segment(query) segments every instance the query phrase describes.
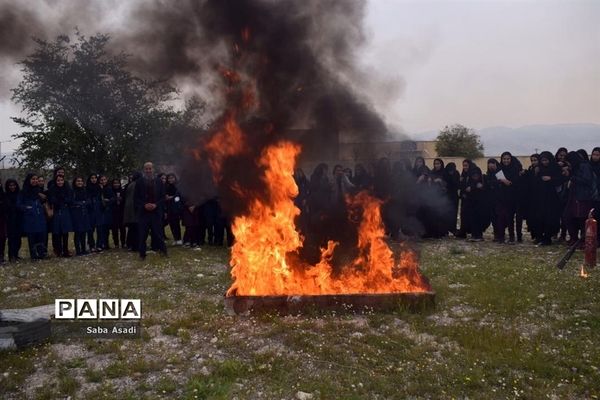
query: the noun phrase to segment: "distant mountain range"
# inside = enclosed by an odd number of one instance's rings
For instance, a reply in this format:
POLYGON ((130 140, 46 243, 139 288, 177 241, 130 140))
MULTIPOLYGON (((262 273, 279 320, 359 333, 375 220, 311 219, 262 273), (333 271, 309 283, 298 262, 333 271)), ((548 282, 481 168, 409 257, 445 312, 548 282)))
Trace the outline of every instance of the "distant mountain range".
MULTIPOLYGON (((515 155, 529 155, 537 151, 549 150, 554 154, 559 147, 565 147, 570 150, 585 149, 589 152, 595 147, 600 147, 600 124, 555 124, 551 125, 530 125, 516 128, 504 127, 491 127, 475 130, 479 134, 484 145, 484 154, 496 156, 505 151, 509 151, 515 155)), ((438 133, 431 131, 415 135, 414 139, 434 140, 438 133)))

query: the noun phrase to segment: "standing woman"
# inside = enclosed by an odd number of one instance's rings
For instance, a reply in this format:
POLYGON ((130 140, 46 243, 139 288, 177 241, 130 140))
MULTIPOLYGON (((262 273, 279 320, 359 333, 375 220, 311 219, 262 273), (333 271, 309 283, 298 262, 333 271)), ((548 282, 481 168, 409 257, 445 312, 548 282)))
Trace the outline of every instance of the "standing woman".
POLYGON ((462 171, 460 175, 459 181, 460 211, 460 229, 456 232, 455 236, 458 238, 466 238, 471 231, 469 224, 469 219, 467 215, 467 204, 466 199, 467 189, 469 182, 470 171, 472 168, 476 168, 475 164, 469 159, 465 159, 462 163, 462 171))
POLYGON ((449 218, 449 231, 455 235, 456 235, 457 231, 456 227, 457 223, 459 200, 460 175, 457 170, 455 162, 451 162, 446 165, 445 169, 447 180, 447 193, 451 206, 449 218))
POLYGON ((19 253, 21 246, 22 224, 22 212, 17 206, 20 189, 16 180, 12 179, 8 179, 5 184, 6 205, 7 213, 7 218, 6 222, 8 243, 8 253, 9 261, 12 262, 20 260, 19 253))
POLYGON ((427 183, 428 181, 428 176, 430 171, 428 167, 426 166, 424 158, 419 156, 420 157, 416 157, 413 168, 413 173, 416 179, 416 184, 427 183))
POLYGON ((98 182, 98 175, 94 173, 88 176, 86 184, 86 190, 90 204, 90 229, 88 232, 88 245, 92 253, 97 252, 99 246, 98 242, 100 241, 99 228, 102 218, 101 202, 101 188, 98 182), (94 238, 94 231, 96 231, 96 241, 94 238))
POLYGON ((138 252, 138 221, 136 216, 134 200, 135 188, 136 183, 141 176, 140 172, 137 171, 131 174, 130 179, 124 190, 124 223, 127 228, 126 244, 128 249, 135 252, 138 252))
POLYGON ((571 166, 571 173, 568 185, 569 189, 569 196, 566 209, 566 220, 570 244, 575 243, 579 237, 583 238, 585 234, 584 225, 587 217, 592 207, 593 198, 594 175, 591 165, 584 155, 578 152, 569 152, 567 156, 567 160, 571 166))
POLYGON ((555 154, 555 160, 561 171, 563 178, 563 183, 557 189, 559 200, 560 214, 561 216, 560 233, 559 241, 565 241, 567 233, 566 214, 566 210, 569 194, 568 182, 570 177, 571 167, 567 160, 568 150, 564 147, 560 147, 555 154))
POLYGON ((69 232, 73 232, 73 228, 70 209, 73 200, 71 189, 65 182, 64 177, 59 175, 55 178, 54 183, 49 191, 49 201, 53 208, 52 228, 53 242, 55 248, 55 252, 58 256, 67 257, 71 256, 68 249, 68 236, 69 232))
POLYGON ((498 229, 498 241, 502 244, 505 240, 506 229, 509 229, 509 242, 514 243, 515 239, 514 232, 511 228, 514 224, 517 202, 517 193, 515 185, 520 177, 520 165, 512 156, 510 152, 504 152, 501 156, 501 170, 504 174, 504 178, 498 180, 500 183, 498 191, 497 208, 496 206, 498 229))
POLYGON ((37 180, 37 174, 29 173, 26 177, 23 186, 23 190, 19 193, 17 205, 23 214, 23 232, 27 235, 29 247, 30 256, 32 260, 39 260, 47 257, 47 251, 45 242, 45 238, 47 230, 45 210, 42 201, 41 190, 38 185, 37 180))
POLYGON ((167 175, 166 194, 166 204, 167 220, 170 227, 175 245, 182 245, 181 226, 181 221, 183 209, 183 204, 181 194, 177 187, 177 178, 174 173, 170 173, 167 175))
POLYGON ((97 246, 100 251, 109 249, 109 245, 108 241, 109 237, 109 232, 112 222, 112 209, 115 202, 115 196, 111 186, 109 185, 107 177, 105 175, 101 175, 99 179, 100 187, 100 193, 101 207, 100 219, 98 225, 98 244, 97 246))
MULTIPOLYGON (((48 249, 48 236, 52 228, 52 216, 48 214, 48 209, 51 209, 51 205, 48 201, 49 189, 54 182, 54 179, 48 182, 48 189, 46 189, 45 180, 44 176, 38 176, 37 182, 43 196, 42 201, 46 211, 46 223, 48 231, 46 232, 45 241, 45 245, 48 249)), ((61 254, 57 252, 57 248, 55 245, 55 239, 52 235, 52 244, 53 252, 57 258, 61 254)))
POLYGON ((84 186, 84 178, 79 176, 73 180, 73 200, 71 206, 71 214, 73 226, 76 255, 84 255, 88 254, 86 247, 86 234, 91 230, 90 217, 90 211, 91 205, 88 194, 84 186))
POLYGON ((561 171, 553 155, 549 152, 545 151, 540 154, 538 165, 533 171, 532 188, 533 201, 535 205, 531 210, 530 218, 533 226, 532 232, 535 236, 539 245, 544 246, 551 245, 553 236, 557 234, 560 227, 560 206, 558 194, 555 187, 562 185, 562 178, 561 171))
POLYGON ((490 218, 493 229, 494 242, 499 242, 500 233, 499 235, 497 216, 497 202, 498 198, 499 182, 496 175, 500 170, 500 165, 495 158, 489 158, 487 164, 487 172, 485 177, 485 181, 487 190, 486 196, 490 211, 490 218))
POLYGON ((471 164, 468 170, 468 177, 464 185, 464 191, 463 200, 465 204, 464 212, 465 218, 465 223, 471 233, 471 241, 483 241, 483 232, 489 224, 489 207, 486 200, 486 196, 483 175, 480 169, 475 164, 471 164))
POLYGON ((124 215, 125 201, 124 190, 122 187, 120 179, 114 178, 112 181, 112 189, 114 196, 114 203, 112 209, 112 213, 111 228, 113 241, 115 248, 118 248, 120 243, 121 248, 126 248, 126 231, 124 221, 124 215))
MULTIPOLYGON (((590 160, 590 164, 594 173, 596 180, 596 187, 599 192, 600 190, 600 147, 595 147, 591 154, 590 160)), ((593 201, 593 206, 595 210, 595 219, 598 220, 600 219, 600 198, 598 198, 593 201)), ((600 224, 598 224, 598 242, 600 246, 600 224)))

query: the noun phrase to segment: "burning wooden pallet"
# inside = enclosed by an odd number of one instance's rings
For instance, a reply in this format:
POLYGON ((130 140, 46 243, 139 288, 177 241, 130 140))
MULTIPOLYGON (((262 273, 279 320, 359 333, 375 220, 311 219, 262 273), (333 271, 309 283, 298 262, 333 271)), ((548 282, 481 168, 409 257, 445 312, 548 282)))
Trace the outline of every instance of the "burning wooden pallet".
POLYGON ((228 313, 233 315, 248 314, 254 315, 272 313, 281 315, 300 314, 325 311, 348 312, 368 312, 372 311, 387 312, 401 310, 407 310, 411 312, 421 312, 430 310, 435 307, 435 292, 406 293, 360 294, 314 295, 247 296, 240 296, 236 295, 224 297, 225 306, 228 313))

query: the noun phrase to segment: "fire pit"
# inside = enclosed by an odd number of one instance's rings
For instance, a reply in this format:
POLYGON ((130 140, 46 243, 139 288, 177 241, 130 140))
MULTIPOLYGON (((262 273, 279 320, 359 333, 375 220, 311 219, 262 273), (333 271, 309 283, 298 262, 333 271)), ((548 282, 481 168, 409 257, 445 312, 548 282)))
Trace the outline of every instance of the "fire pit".
POLYGON ((421 312, 433 309, 435 305, 435 292, 419 292, 417 293, 398 293, 364 294, 310 295, 252 296, 240 296, 236 295, 225 297, 225 306, 228 313, 232 315, 249 314, 254 315, 272 313, 282 315, 299 314, 326 311, 351 312, 359 312, 380 311, 385 312, 401 310, 407 310, 411 312, 421 312))

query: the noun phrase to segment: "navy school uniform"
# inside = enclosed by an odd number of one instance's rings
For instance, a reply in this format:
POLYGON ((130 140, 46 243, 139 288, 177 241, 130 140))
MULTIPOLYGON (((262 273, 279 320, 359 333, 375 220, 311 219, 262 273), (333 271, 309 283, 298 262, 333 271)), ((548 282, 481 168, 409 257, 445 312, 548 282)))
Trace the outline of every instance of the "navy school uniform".
POLYGON ((85 188, 75 188, 73 191, 73 200, 70 209, 73 226, 76 254, 80 255, 86 253, 85 239, 86 235, 91 229, 90 214, 91 216, 91 202, 85 188))
POLYGON ((100 206, 100 210, 99 217, 97 221, 98 235, 98 247, 102 249, 108 249, 108 241, 109 233, 112 222, 112 208, 115 201, 115 195, 111 187, 107 186, 101 189, 100 206))
POLYGON ((19 194, 17 203, 19 208, 23 214, 23 222, 22 229, 28 238, 30 255, 33 260, 46 257, 47 252, 45 243, 47 232, 47 228, 45 211, 41 201, 38 195, 40 192, 39 188, 33 188, 29 187, 26 191, 25 189, 19 194))

